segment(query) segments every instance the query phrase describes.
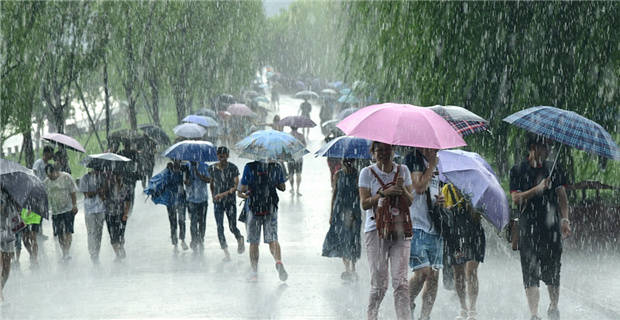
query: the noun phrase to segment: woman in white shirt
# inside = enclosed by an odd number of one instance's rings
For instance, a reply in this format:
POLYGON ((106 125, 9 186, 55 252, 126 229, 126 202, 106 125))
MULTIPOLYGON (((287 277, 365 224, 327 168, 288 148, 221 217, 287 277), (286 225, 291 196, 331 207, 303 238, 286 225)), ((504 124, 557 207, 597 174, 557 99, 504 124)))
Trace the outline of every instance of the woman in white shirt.
MULTIPOLYGON (((404 201, 408 208, 413 200, 411 175, 407 167, 393 162, 394 153, 391 145, 373 141, 370 150, 376 160, 375 164, 365 168, 360 172, 359 183, 359 190, 362 209, 366 210, 365 239, 371 278, 371 287, 367 315, 368 319, 377 319, 379 307, 388 287, 389 273, 391 273, 397 319, 411 319, 407 275, 407 271, 410 252, 410 239, 404 232, 401 236, 390 239, 385 239, 379 236, 375 220, 375 213, 379 205, 388 205, 384 203, 395 197, 400 197, 400 201, 404 201), (397 182, 384 190, 381 184, 387 184, 393 181, 397 182)), ((402 215, 408 219, 409 213, 396 210, 392 216, 402 215)))

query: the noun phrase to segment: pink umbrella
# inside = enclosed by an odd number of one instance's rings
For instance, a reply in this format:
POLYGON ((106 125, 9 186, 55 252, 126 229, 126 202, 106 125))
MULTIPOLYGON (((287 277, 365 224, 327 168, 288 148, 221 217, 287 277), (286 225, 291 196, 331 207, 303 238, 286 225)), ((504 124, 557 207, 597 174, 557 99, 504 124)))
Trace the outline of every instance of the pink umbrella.
POLYGON ((449 123, 430 109, 406 104, 384 103, 363 108, 355 112, 338 123, 337 127, 341 129, 348 135, 395 145, 437 149, 445 149, 465 146, 466 144, 462 137, 455 131, 449 123))
POLYGON ((236 116, 242 116, 255 117, 256 115, 249 107, 244 104, 232 104, 228 106, 227 110, 231 115, 236 116))
POLYGON ((42 135, 44 136, 41 138, 50 142, 61 144, 73 150, 81 152, 86 153, 86 151, 83 147, 78 141, 71 137, 58 133, 50 133, 42 135))

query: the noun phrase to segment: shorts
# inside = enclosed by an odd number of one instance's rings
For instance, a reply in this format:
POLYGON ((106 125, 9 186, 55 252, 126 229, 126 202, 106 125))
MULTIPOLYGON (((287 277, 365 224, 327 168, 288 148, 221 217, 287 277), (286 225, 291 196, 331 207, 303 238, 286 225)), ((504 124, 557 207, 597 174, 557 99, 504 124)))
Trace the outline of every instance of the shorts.
POLYGON ((480 225, 473 235, 468 237, 455 239, 451 241, 444 239, 445 246, 444 247, 447 265, 458 265, 463 264, 469 261, 484 262, 486 246, 486 240, 484 231, 480 225))
POLYGON ((246 230, 248 239, 247 240, 248 243, 259 243, 260 239, 261 229, 263 229, 263 237, 264 243, 270 243, 278 240, 277 231, 277 209, 273 209, 271 213, 267 215, 261 216, 256 216, 246 207, 247 211, 247 215, 246 230))
POLYGON ((59 234, 74 233, 74 224, 75 214, 70 211, 63 213, 52 216, 53 228, 53 232, 54 236, 58 236, 59 234))
POLYGON ((113 245, 118 244, 124 244, 124 236, 126 228, 127 221, 122 221, 122 215, 106 215, 106 222, 111 244, 113 245))
POLYGON ((426 267, 431 267, 434 269, 439 269, 443 268, 443 240, 441 236, 437 234, 431 234, 419 229, 413 229, 413 236, 411 240, 411 250, 409 264, 413 271, 426 267))
POLYGON ((14 241, 0 241, 0 252, 9 253, 13 253, 15 250, 15 245, 16 241, 12 240, 14 241))
POLYGON ((288 174, 291 175, 297 173, 301 174, 303 167, 303 161, 290 161, 292 162, 288 162, 288 174))
POLYGON ((523 278, 523 284, 525 288, 538 286, 541 279, 546 285, 553 286, 560 286, 560 277, 562 246, 561 242, 539 241, 519 241, 520 258, 523 278))

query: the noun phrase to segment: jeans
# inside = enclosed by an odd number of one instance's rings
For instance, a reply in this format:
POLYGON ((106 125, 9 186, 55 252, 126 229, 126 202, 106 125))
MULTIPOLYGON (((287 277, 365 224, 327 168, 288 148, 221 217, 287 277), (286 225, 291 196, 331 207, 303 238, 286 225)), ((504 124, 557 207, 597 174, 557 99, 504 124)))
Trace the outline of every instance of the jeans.
POLYGON ((188 211, 190 218, 190 230, 191 240, 190 247, 195 248, 199 244, 204 243, 206 218, 208 203, 209 202, 205 201, 200 203, 196 203, 188 202, 187 205, 188 211))
POLYGON ((369 301, 367 312, 367 318, 371 320, 377 319, 380 305, 388 288, 389 278, 391 274, 395 308, 397 319, 401 320, 405 319, 407 320, 411 319, 411 315, 409 293, 407 275, 407 265, 409 258, 411 242, 409 239, 397 240, 384 240, 378 236, 378 232, 376 230, 365 233, 365 241, 367 249, 367 255, 370 271, 371 281, 369 301))
POLYGON ((179 233, 178 237, 184 242, 186 229, 185 222, 185 217, 186 203, 178 203, 172 206, 167 206, 168 215, 170 224, 171 240, 173 245, 176 245, 178 241, 176 232, 177 230, 177 226, 178 224, 179 233))
POLYGON ((214 202, 214 214, 217 226, 217 230, 218 238, 220 245, 222 249, 227 249, 227 244, 224 232, 223 218, 225 213, 228 220, 229 229, 234 235, 236 239, 243 238, 239 230, 236 225, 237 218, 236 211, 236 204, 233 202, 224 203, 220 202, 214 202))
POLYGON ((88 250, 91 257, 95 258, 99 256, 103 227, 106 217, 105 212, 93 213, 88 212, 84 214, 87 232, 87 236, 88 250))

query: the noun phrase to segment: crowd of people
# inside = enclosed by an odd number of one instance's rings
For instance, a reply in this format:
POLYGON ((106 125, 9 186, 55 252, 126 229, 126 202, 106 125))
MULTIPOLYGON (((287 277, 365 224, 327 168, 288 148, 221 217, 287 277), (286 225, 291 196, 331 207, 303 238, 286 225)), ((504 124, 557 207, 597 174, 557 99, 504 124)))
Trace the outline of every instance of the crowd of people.
MULTIPOLYGON (((477 320, 478 266, 485 258, 485 236, 480 214, 456 186, 439 182, 437 149, 408 148, 398 153, 403 161, 395 162, 394 146, 374 141, 369 149, 374 161, 365 163, 355 159, 327 159, 331 173, 332 193, 329 226, 322 248, 322 256, 342 258, 344 268, 341 279, 354 282, 359 278, 356 267, 364 242, 370 274, 370 290, 367 311, 367 318, 376 320, 391 277, 397 319, 411 319, 420 304, 419 319, 430 319, 437 292, 440 268, 450 268, 461 310, 455 319, 477 320), (445 230, 436 217, 442 209, 462 216, 458 230, 445 230)), ((284 163, 255 161, 246 164, 242 171, 229 160, 230 150, 222 145, 217 150, 217 163, 169 161, 163 170, 150 178, 152 168, 146 174, 150 179, 144 191, 156 203, 166 205, 170 225, 170 239, 174 250, 191 250, 198 255, 204 251, 206 216, 210 195, 214 208, 218 239, 224 261, 231 261, 224 224, 224 216, 237 243, 237 254, 245 253, 245 242, 249 243, 250 281, 258 280, 259 245, 261 240, 268 245, 279 279, 286 282, 288 274, 282 261, 282 252, 278 239, 278 191, 285 191, 288 179, 292 193, 300 195, 303 160, 290 161, 285 168, 284 163), (190 243, 186 244, 186 214, 190 221, 190 243), (245 238, 237 224, 238 218, 245 223, 245 238), (237 216, 237 198, 244 202, 242 211, 237 216)), ((536 135, 527 142, 528 157, 510 170, 510 192, 515 206, 520 208, 519 245, 524 286, 532 319, 538 319, 539 281, 547 283, 551 302, 548 309, 549 319, 559 319, 558 309, 562 240, 571 233, 566 194, 563 187, 566 179, 557 168, 550 176, 551 166, 546 160, 549 150, 548 143, 536 135)), ((94 168, 74 183, 62 151, 56 152, 49 146, 44 148, 42 158, 35 162, 33 169, 45 185, 48 195, 53 234, 60 244, 62 261, 69 261, 75 218, 78 212, 77 193, 83 193, 88 249, 92 262, 98 264, 103 228, 106 224, 117 262, 125 258, 125 230, 133 207, 135 184, 146 175, 106 168, 94 168)), ((37 237, 42 225, 34 223, 19 234, 30 255, 32 266, 37 267, 37 237)), ((7 282, 11 257, 15 244, 2 241, 2 287, 7 282)), ((111 150, 139 162, 130 142, 121 152, 115 144, 111 150)), ((17 210, 3 190, 1 211, 17 210)), ((305 145, 307 136, 292 126, 291 134, 305 145)), ((300 107, 300 114, 310 116, 311 105, 306 100, 300 107)), ((274 130, 283 130, 276 115, 271 125, 274 130)))

